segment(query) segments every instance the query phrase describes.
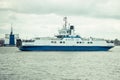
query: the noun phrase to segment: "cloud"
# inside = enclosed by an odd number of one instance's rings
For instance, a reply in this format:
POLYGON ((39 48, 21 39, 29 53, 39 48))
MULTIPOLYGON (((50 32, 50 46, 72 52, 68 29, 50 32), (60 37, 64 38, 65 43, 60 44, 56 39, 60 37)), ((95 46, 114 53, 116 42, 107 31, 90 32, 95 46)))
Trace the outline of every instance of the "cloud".
POLYGON ((86 37, 92 36, 105 38, 116 38, 116 37, 120 38, 119 36, 120 32, 119 25, 120 27, 120 4, 119 6, 120 1, 118 0, 73 0, 75 1, 71 0, 0 0, 0 24, 0 35, 2 35, 5 33, 9 33, 10 25, 12 23, 13 23, 14 31, 16 32, 13 32, 17 34, 19 33, 22 38, 29 35, 29 37, 40 36, 50 36, 55 34, 53 33, 57 33, 58 28, 61 28, 63 23, 62 20, 62 19, 64 16, 68 16, 69 22, 70 22, 76 26, 76 32, 86 37))
POLYGON ((48 14, 53 13, 61 15, 78 15, 87 16, 103 18, 113 18, 120 19, 120 4, 119 6, 120 1, 118 0, 73 0, 75 1, 71 0, 30 0, 32 1, 28 0, 7 0, 0 4, 3 4, 1 10, 10 10, 18 13, 22 13, 37 14, 48 14), (5 6, 6 5, 8 6, 5 6))

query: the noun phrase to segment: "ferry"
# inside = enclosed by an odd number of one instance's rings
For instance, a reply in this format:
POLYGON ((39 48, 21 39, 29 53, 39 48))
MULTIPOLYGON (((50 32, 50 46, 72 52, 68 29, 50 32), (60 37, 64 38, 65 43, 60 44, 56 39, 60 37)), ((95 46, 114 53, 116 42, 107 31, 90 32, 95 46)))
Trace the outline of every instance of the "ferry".
POLYGON ((75 30, 74 26, 67 23, 67 17, 64 17, 64 24, 62 28, 63 29, 58 30, 58 34, 53 37, 39 37, 29 40, 18 40, 18 46, 19 50, 24 51, 107 51, 114 47, 114 43, 112 42, 108 42, 108 41, 104 39, 92 38, 93 37, 87 38, 83 38, 79 35, 77 35, 75 34, 75 30))

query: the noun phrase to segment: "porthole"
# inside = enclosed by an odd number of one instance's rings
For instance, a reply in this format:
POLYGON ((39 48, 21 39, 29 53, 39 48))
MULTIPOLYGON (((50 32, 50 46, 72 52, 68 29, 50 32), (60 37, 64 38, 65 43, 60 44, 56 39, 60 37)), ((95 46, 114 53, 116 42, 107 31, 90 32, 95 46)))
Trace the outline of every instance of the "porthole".
POLYGON ((65 43, 65 41, 62 42, 65 43))
POLYGON ((59 42, 62 43, 62 41, 59 42))

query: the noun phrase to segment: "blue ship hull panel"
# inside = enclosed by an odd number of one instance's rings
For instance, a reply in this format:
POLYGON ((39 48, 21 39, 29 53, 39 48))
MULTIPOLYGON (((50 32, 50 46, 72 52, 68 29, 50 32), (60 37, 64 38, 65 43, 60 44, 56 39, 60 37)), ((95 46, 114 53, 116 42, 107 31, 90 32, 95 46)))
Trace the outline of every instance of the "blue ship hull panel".
POLYGON ((22 51, 107 51, 113 47, 114 46, 21 46, 19 49, 22 51))

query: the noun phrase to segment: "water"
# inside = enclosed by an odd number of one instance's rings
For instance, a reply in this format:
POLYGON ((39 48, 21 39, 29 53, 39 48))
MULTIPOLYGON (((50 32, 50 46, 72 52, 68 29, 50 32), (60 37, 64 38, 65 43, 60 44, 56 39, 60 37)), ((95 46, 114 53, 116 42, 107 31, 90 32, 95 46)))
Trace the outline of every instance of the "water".
POLYGON ((120 47, 116 47, 107 52, 23 52, 14 47, 0 47, 0 80, 120 80, 120 47))

